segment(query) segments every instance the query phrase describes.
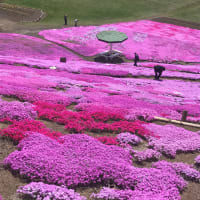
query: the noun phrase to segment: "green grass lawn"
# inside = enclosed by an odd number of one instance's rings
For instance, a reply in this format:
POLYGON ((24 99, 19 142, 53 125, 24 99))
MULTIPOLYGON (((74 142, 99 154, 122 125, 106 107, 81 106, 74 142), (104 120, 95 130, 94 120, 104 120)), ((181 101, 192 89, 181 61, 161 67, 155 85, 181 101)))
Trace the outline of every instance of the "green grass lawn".
POLYGON ((7 3, 19 5, 36 8, 40 8, 47 13, 47 17, 38 23, 50 25, 63 24, 64 22, 63 18, 64 14, 68 15, 69 24, 72 26, 75 18, 80 19, 79 24, 84 25, 96 25, 100 24, 116 22, 125 21, 132 21, 140 19, 147 19, 160 16, 165 16, 174 17, 185 20, 197 22, 200 22, 200 1, 198 0, 137 0, 6 0, 3 2, 7 3))

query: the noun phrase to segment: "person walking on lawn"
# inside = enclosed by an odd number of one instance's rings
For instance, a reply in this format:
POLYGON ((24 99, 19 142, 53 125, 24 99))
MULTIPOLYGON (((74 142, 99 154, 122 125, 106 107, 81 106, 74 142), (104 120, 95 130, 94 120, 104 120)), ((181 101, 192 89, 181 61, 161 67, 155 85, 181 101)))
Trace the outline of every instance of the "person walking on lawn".
POLYGON ((64 20, 65 24, 63 25, 67 25, 67 15, 64 15, 64 20))

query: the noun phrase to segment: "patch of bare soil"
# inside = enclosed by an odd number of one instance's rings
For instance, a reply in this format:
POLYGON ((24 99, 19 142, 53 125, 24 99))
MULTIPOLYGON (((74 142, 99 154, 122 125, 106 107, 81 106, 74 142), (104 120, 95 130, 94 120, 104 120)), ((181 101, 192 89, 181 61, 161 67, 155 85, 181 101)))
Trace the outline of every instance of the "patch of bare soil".
POLYGON ((97 187, 92 186, 90 187, 84 187, 76 188, 75 191, 81 194, 81 195, 86 197, 88 199, 86 200, 91 200, 90 196, 91 196, 92 193, 98 193, 102 187, 100 186, 95 186, 97 187))
POLYGON ((13 145, 13 142, 7 139, 0 137, 0 159, 1 161, 6 157, 12 152, 16 150, 16 146, 13 145))
POLYGON ((84 131, 84 133, 92 137, 97 137, 110 136, 115 136, 117 135, 112 133, 106 132, 98 132, 84 131))
POLYGON ((185 190, 182 194, 181 196, 181 200, 200 200, 200 184, 192 182, 188 182, 187 188, 185 190))
MULTIPOLYGON (((8 170, 4 169, 2 165, 0 165, 0 193, 4 200, 18 200, 18 198, 16 194, 16 191, 18 187, 25 184, 25 182, 21 179, 20 178, 15 176, 8 170)), ((2 161, 12 152, 16 150, 16 146, 13 145, 13 141, 12 143, 10 140, 0 137, 0 161, 2 161)), ((0 128, 5 128, 4 125, 0 124, 0 128)))
POLYGON ((17 200, 19 199, 16 193, 16 190, 21 186, 28 184, 23 180, 18 177, 14 176, 9 170, 5 170, 5 169, 1 167, 0 170, 0 193, 3 199, 6 200, 17 200))
POLYGON ((75 103, 73 103, 66 107, 67 111, 68 110, 76 111, 75 106, 78 104, 74 102, 75 103))
POLYGON ((5 101, 11 102, 12 101, 18 101, 20 100, 14 97, 8 96, 1 96, 1 99, 5 101))
POLYGON ((40 120, 42 119, 38 120, 43 123, 45 126, 46 124, 46 127, 54 131, 59 132, 65 134, 70 134, 64 127, 64 125, 58 124, 56 122, 52 122, 47 120, 40 120))
POLYGON ((0 129, 3 129, 8 127, 9 125, 9 123, 6 123, 0 122, 0 129))
POLYGON ((169 162, 181 162, 186 163, 191 165, 194 164, 194 160, 196 156, 198 156, 200 153, 198 152, 194 152, 196 153, 181 153, 177 154, 175 158, 173 159, 167 158, 163 156, 160 160, 165 160, 169 162))

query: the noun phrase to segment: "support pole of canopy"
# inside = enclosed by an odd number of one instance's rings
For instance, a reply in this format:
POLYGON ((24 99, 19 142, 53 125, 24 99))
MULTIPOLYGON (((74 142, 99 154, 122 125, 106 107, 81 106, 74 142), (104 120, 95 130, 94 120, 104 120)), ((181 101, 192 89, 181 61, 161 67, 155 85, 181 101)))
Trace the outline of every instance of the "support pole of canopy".
POLYGON ((112 50, 112 43, 110 43, 110 49, 109 51, 111 54, 112 50))

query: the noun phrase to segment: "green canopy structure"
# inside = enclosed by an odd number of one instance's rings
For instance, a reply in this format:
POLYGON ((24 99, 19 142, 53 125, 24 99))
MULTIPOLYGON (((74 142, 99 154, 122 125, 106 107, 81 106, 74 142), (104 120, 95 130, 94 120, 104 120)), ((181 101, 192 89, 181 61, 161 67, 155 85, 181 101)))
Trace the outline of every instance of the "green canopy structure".
POLYGON ((98 40, 108 43, 110 43, 110 53, 112 50, 112 43, 120 43, 128 39, 127 35, 124 33, 117 31, 104 31, 100 32, 96 35, 98 40))

